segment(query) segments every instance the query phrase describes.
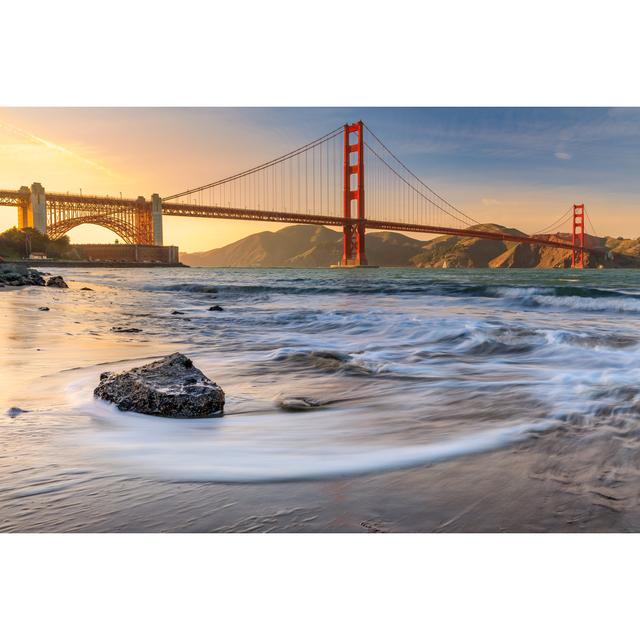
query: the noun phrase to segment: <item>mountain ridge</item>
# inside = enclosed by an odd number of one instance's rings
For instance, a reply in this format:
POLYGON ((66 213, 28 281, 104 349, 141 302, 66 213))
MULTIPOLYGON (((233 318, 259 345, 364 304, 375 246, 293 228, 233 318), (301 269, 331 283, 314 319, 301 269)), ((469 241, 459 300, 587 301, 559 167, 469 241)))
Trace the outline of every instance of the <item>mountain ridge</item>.
MULTIPOLYGON (((571 250, 562 248, 464 236, 440 236, 427 240, 417 240, 396 232, 385 231, 367 233, 367 256, 370 264, 393 267, 450 268, 563 268, 571 265, 571 250)), ((198 252, 180 252, 180 261, 190 266, 227 267, 281 267, 304 268, 328 267, 339 262, 342 252, 342 233, 322 226, 308 225, 291 225, 277 231, 265 231, 256 233, 219 248, 198 252)), ((598 246, 611 251, 625 250, 625 255, 616 254, 612 260, 607 260, 604 254, 586 254, 586 265, 592 267, 606 266, 617 267, 640 267, 640 240, 606 237, 586 236, 588 246, 598 246)), ((491 223, 473 226, 515 236, 525 235, 521 230, 491 223)), ((570 234, 557 234, 544 237, 565 242, 571 242, 570 234)))

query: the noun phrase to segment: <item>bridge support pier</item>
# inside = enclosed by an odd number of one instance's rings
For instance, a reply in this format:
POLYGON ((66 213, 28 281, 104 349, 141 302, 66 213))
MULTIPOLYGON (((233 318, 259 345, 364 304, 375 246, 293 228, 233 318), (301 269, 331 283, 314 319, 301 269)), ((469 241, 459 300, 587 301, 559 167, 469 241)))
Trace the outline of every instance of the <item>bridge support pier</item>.
POLYGON ((30 226, 29 223, 29 209, 31 197, 31 192, 28 186, 21 186, 19 191, 20 195, 18 207, 18 221, 17 228, 21 230, 30 226))
POLYGON ((158 193, 156 193, 151 195, 152 232, 153 234, 153 245, 163 245, 162 211, 162 201, 158 193))
POLYGON ((343 176, 343 216, 348 219, 352 218, 352 202, 356 201, 357 205, 356 214, 357 221, 343 225, 343 254, 340 266, 347 267, 368 266, 365 248, 365 209, 363 121, 351 124, 344 125, 343 176), (357 140, 351 145, 350 138, 351 134, 356 134, 357 140), (355 174, 357 182, 352 186, 352 178, 355 174), (352 163, 353 154, 355 157, 352 163))
POLYGON ((572 262, 572 268, 584 269, 584 204, 573 204, 573 233, 572 237, 573 241, 572 262))
POLYGON ((43 234, 46 234, 47 230, 46 197, 44 187, 39 183, 33 183, 31 186, 31 194, 29 204, 28 218, 29 226, 43 234))

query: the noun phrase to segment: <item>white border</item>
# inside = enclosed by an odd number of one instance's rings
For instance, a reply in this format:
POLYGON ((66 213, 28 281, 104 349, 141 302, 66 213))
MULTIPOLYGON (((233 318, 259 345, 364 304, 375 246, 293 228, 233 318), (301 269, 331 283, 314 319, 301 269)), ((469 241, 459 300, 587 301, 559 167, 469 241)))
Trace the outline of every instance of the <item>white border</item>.
POLYGON ((7 536, 2 539, 3 575, 0 585, 4 638, 112 639, 117 638, 263 638, 323 640, 337 638, 465 638, 510 639, 628 637, 637 628, 635 580, 639 566, 636 536, 558 535, 286 535, 113 535, 84 535, 7 536))
MULTIPOLYGON (((636 3, 611 0, 605 4, 571 0, 430 2, 359 0, 217 2, 116 0, 106 3, 67 0, 34 2, 11 0, 2 6, 0 105, 174 105, 255 106, 285 105, 554 106, 639 106, 637 15, 636 3)), ((633 580, 639 571, 636 536, 488 536, 121 536, 1 536, 1 594, 4 638, 280 638, 413 637, 454 638, 625 637, 636 628, 633 580)))
POLYGON ((84 0, 15 0, 3 3, 2 14, 0 105, 9 106, 37 105, 296 106, 398 106, 521 106, 636 106, 640 103, 637 79, 637 4, 628 0, 610 0, 606 4, 572 0, 539 0, 535 2, 451 0, 325 0, 305 3, 295 0, 214 2, 191 0, 164 2, 145 0, 112 0, 108 3, 89 3, 84 0))

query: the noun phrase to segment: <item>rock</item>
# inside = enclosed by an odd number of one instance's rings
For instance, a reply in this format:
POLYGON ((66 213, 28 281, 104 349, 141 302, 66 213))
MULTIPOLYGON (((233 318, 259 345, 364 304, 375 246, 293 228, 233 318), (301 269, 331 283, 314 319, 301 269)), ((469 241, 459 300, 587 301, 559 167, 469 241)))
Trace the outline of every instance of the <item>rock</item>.
POLYGON ((95 291, 91 288, 87 287, 83 287, 79 289, 82 291, 95 291))
POLYGON ((41 273, 34 269, 29 268, 23 265, 15 264, 0 264, 0 284, 12 286, 45 286, 45 281, 41 273))
POLYGON ((44 311, 49 311, 50 309, 50 308, 46 306, 42 306, 38 308, 39 310, 44 311))
POLYGON ((179 311, 175 310, 174 310, 170 313, 173 315, 184 315, 184 312, 179 311))
POLYGON ((68 288, 68 286, 60 274, 55 276, 51 276, 46 282, 46 286, 50 287, 63 288, 68 288))
POLYGON ((213 305, 207 310, 212 311, 224 311, 223 307, 222 307, 219 305, 213 305))
POLYGON ((137 333, 143 331, 140 328, 128 327, 115 326, 111 328, 112 333, 113 332, 120 333, 137 333))
POLYGON ((289 397, 278 400, 278 406, 285 411, 305 411, 320 408, 326 403, 307 397, 289 397))
POLYGON ((115 404, 121 411, 132 411, 145 414, 168 417, 197 418, 221 415, 224 407, 225 395, 222 389, 195 367, 190 359, 181 353, 175 353, 151 363, 119 374, 108 372, 101 373, 100 383, 93 392, 95 396, 115 404))
POLYGON ((24 410, 18 407, 11 407, 5 412, 8 416, 13 418, 21 414, 22 413, 28 412, 28 410, 24 410))

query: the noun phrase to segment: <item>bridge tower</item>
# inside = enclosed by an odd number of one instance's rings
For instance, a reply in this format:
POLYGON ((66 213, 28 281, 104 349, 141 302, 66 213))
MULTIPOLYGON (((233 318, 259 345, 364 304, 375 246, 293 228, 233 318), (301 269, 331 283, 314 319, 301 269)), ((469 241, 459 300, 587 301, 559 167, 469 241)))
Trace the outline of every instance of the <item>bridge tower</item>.
POLYGON ((367 261, 365 247, 365 201, 364 178, 364 159, 363 122, 359 121, 356 123, 344 125, 344 140, 343 163, 344 167, 343 180, 343 215, 345 219, 352 219, 352 203, 356 201, 355 221, 351 223, 345 223, 343 227, 343 255, 340 266, 367 266, 367 261), (356 140, 352 144, 351 137, 355 133, 356 140))
POLYGON ((33 183, 31 186, 31 197, 29 211, 30 226, 43 234, 47 234, 47 220, 46 203, 45 188, 39 183, 33 183))
POLYGON ((40 183, 32 183, 31 188, 24 186, 19 189, 20 197, 20 202, 18 206, 18 229, 32 228, 44 234, 47 232, 47 220, 46 197, 45 190, 40 183))
POLYGON ((17 228, 21 230, 30 226, 29 221, 29 210, 31 199, 31 192, 28 186, 21 186, 19 192, 20 196, 18 202, 18 223, 17 228))
POLYGON ((162 209, 162 201, 158 193, 154 193, 151 197, 152 232, 154 245, 163 245, 162 209))
POLYGON ((573 223, 572 227, 573 231, 572 242, 573 247, 572 254, 572 268, 582 269, 584 265, 584 204, 573 204, 573 223))

